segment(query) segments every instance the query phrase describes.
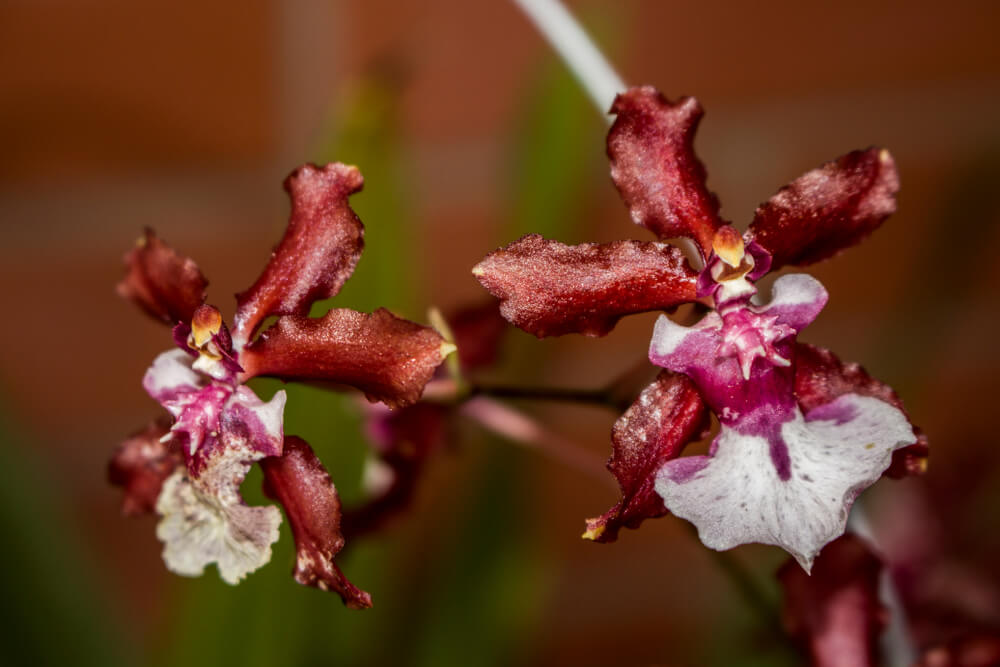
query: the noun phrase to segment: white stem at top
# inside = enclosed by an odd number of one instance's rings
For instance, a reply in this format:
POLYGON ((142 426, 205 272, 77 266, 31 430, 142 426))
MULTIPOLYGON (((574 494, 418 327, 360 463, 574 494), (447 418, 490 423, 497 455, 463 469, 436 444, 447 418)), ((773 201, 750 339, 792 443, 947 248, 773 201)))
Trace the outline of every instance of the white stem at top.
POLYGON ((625 84, 579 23, 559 0, 513 0, 529 18, 557 52, 574 74, 607 122, 612 122, 608 113, 616 95, 626 90, 625 84))

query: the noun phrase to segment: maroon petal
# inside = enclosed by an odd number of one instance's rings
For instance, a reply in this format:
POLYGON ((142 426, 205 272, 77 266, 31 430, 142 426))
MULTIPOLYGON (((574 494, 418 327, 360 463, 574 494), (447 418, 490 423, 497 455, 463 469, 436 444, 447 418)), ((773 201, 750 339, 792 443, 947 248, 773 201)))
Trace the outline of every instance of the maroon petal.
POLYGON ((715 230, 724 223, 718 215, 719 204, 715 195, 706 188, 706 171, 696 156, 693 147, 694 134, 704 112, 697 100, 688 96, 672 103, 652 87, 635 87, 617 97, 611 109, 617 117, 608 135, 607 150, 611 163, 611 175, 635 222, 653 231, 659 238, 688 237, 696 241, 705 257, 709 255, 715 230))
POLYGON ((698 391, 685 376, 662 370, 654 382, 645 388, 636 400, 615 424, 612 430, 613 454, 606 465, 618 482, 622 492, 622 499, 602 516, 587 520, 587 530, 582 537, 600 542, 615 542, 621 527, 637 528, 644 519, 663 516, 668 512, 655 488, 656 474, 665 462, 677 457, 688 443, 703 436, 707 426, 709 413, 698 391))
POLYGON ((344 536, 352 538, 378 530, 388 521, 409 507, 414 497, 425 463, 430 455, 443 442, 450 408, 440 404, 421 402, 392 412, 381 406, 373 406, 368 416, 368 432, 380 464, 384 465, 391 476, 386 486, 364 504, 345 511, 342 524, 344 536))
POLYGON ((284 316, 245 349, 239 357, 248 377, 271 376, 286 380, 315 380, 350 385, 363 391, 370 401, 381 401, 394 408, 415 402, 436 368, 454 347, 432 329, 397 317, 384 308, 368 314, 346 309, 333 309, 321 318, 284 316))
POLYGON ((857 536, 847 534, 828 544, 814 563, 811 576, 790 558, 777 573, 784 591, 783 618, 787 631, 810 655, 812 664, 820 667, 840 665, 864 666, 876 665, 876 641, 887 620, 887 614, 878 599, 878 586, 882 563, 857 536))
POLYGON ((179 448, 173 443, 165 443, 160 440, 170 429, 169 421, 158 420, 132 435, 120 445, 108 466, 108 479, 110 483, 123 488, 122 512, 127 515, 138 515, 150 513, 154 510, 164 482, 183 461, 179 448))
POLYGON ((300 584, 338 593, 349 608, 360 609, 371 607, 371 595, 354 586, 343 574, 334 561, 335 556, 343 547, 345 541, 340 529, 341 509, 339 497, 327 471, 306 442, 296 436, 286 436, 282 456, 263 459, 260 463, 264 473, 264 491, 267 496, 279 502, 283 506, 295 539, 297 556, 293 572, 295 580, 300 584))
POLYGON ((492 252, 474 268, 473 272, 484 287, 501 300, 500 313, 514 325, 539 337, 576 333, 600 337, 608 333, 622 316, 634 313, 670 308, 695 299, 697 274, 689 267, 680 249, 658 242, 622 241, 606 244, 589 243, 570 246, 535 235, 528 235, 504 248, 492 252))
POLYGON ((334 296, 353 272, 363 247, 363 225, 348 204, 348 196, 362 189, 364 179, 356 167, 335 163, 321 168, 308 164, 293 172, 283 184, 291 199, 292 207, 286 232, 263 272, 251 288, 237 296, 238 305, 233 337, 242 342, 251 339, 258 326, 269 315, 308 315, 312 302, 334 296))
POLYGON ((751 225, 749 239, 756 241, 773 256, 772 271, 787 264, 805 265, 825 259, 859 242, 873 231, 896 210, 895 196, 899 189, 899 180, 894 161, 886 149, 871 148, 864 151, 854 151, 807 173, 781 189, 767 202, 760 206, 751 225))
POLYGON ((207 281, 193 260, 182 256, 158 238, 152 230, 147 228, 135 247, 125 254, 126 275, 116 288, 119 295, 135 303, 151 316, 169 324, 189 322, 194 312, 204 301, 207 281))
MULTIPOLYGON (((815 408, 828 403, 842 395, 850 393, 877 398, 894 406, 909 418, 902 401, 891 387, 873 378, 857 363, 844 363, 827 349, 797 342, 795 354, 796 375, 795 380, 795 391, 803 412, 809 412, 815 408)), ((894 452, 891 465, 884 475, 894 479, 926 472, 929 447, 927 436, 916 426, 917 443, 894 452)))

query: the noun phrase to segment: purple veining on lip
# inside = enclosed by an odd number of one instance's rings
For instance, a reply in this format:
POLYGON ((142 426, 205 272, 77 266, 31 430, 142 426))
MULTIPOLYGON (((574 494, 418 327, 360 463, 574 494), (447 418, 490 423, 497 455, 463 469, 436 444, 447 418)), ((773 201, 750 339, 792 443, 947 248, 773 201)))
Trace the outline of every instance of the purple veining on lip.
POLYGON ((786 483, 791 477, 791 464, 788 446, 781 434, 780 424, 768 439, 769 445, 769 453, 780 480, 786 483))
POLYGON ((691 479, 699 472, 709 465, 711 458, 710 456, 688 456, 668 461, 663 467, 663 472, 674 482, 680 484, 687 482, 691 479))
POLYGON ((853 405, 835 402, 831 402, 820 406, 806 413, 805 418, 806 422, 824 420, 834 421, 838 426, 849 422, 853 420, 857 417, 857 410, 853 405))

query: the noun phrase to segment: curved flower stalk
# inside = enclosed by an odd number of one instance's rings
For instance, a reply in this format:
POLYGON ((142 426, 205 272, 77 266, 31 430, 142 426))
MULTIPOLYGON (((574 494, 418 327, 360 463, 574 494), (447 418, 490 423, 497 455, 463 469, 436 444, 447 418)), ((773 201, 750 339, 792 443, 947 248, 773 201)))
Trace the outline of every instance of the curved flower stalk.
POLYGON ((612 177, 635 223, 653 232, 659 240, 569 246, 531 234, 487 256, 472 272, 501 301, 501 312, 511 323, 539 337, 576 333, 602 337, 622 316, 698 302, 712 309, 696 326, 682 327, 661 315, 648 350, 651 362, 665 369, 616 423, 612 432, 613 454, 607 465, 620 484, 623 499, 602 516, 588 520, 584 538, 613 542, 622 526, 635 528, 645 519, 670 512, 694 522, 705 545, 721 550, 752 541, 778 545, 792 553, 807 570, 822 546, 843 533, 849 509, 858 493, 887 472, 894 476, 923 472, 927 448, 925 438, 911 426, 896 394, 855 365, 842 363, 830 352, 796 342, 797 334, 816 318, 828 298, 824 287, 809 275, 795 274, 779 277, 769 304, 758 300, 755 282, 772 270, 827 259, 871 233, 894 211, 899 179, 888 151, 876 149, 851 152, 800 177, 760 206, 745 236, 720 219, 718 199, 705 187, 706 172, 693 150, 693 137, 703 111, 694 97, 672 102, 650 87, 638 87, 617 96, 611 111, 617 117, 606 140, 612 177), (707 456, 680 457, 686 444, 705 437, 709 414, 715 415, 722 427, 707 456), (690 239, 702 261, 697 270, 668 239, 690 239))
POLYGON ((204 303, 207 282, 194 262, 165 245, 150 229, 125 258, 127 274, 117 291, 172 328, 176 347, 158 356, 143 378, 143 388, 169 412, 173 420, 156 422, 123 443, 110 464, 110 481, 125 488, 124 511, 130 514, 155 511, 162 517, 157 528, 167 568, 181 575, 198 576, 209 563, 216 563, 222 578, 231 584, 268 562, 282 516, 276 506, 249 507, 238 490, 252 463, 260 462, 265 475, 265 493, 283 506, 296 542, 295 579, 300 583, 339 593, 349 607, 370 607, 370 597, 348 581, 333 562, 344 541, 340 528, 340 501, 328 474, 305 440, 284 433, 284 390, 265 403, 245 383, 260 376, 355 386, 370 399, 394 408, 414 403, 438 366, 454 348, 433 329, 404 320, 381 308, 371 314, 336 308, 317 318, 308 317, 312 303, 335 295, 353 271, 363 248, 363 226, 348 204, 348 197, 362 188, 363 180, 357 168, 337 163, 321 168, 307 164, 289 176, 284 185, 293 203, 288 228, 257 281, 238 296, 231 334, 219 310, 204 303), (271 327, 262 326, 270 317, 277 317, 271 327))

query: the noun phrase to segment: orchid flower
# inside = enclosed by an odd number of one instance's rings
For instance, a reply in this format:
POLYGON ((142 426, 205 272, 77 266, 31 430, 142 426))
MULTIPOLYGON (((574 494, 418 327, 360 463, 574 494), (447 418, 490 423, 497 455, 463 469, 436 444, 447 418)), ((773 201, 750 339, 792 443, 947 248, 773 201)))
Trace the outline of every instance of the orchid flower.
POLYGON ((755 282, 771 270, 823 260, 866 237, 894 211, 898 179, 890 153, 879 149, 851 152, 798 178, 760 207, 744 236, 720 219, 718 200, 705 186, 706 172, 693 150, 694 133, 703 112, 694 97, 671 102, 651 87, 637 87, 618 96, 610 112, 617 115, 607 139, 612 178, 635 221, 660 239, 570 246, 532 234, 488 255, 472 272, 501 303, 501 313, 516 326, 539 337, 576 333, 603 337, 625 315, 698 302, 711 310, 695 325, 686 328, 661 315, 648 352, 651 362, 665 369, 612 427, 613 454, 607 465, 621 486, 622 500, 602 516, 589 520, 584 538, 614 542, 622 525, 634 528, 645 519, 671 512, 694 523, 704 544, 719 551, 750 542, 778 545, 790 552, 807 570, 822 546, 842 534, 854 497, 888 470, 891 476, 923 472, 927 441, 911 425, 896 394, 855 365, 841 363, 831 352, 796 342, 797 334, 814 320, 827 301, 826 289, 808 274, 780 276, 768 303, 759 302, 755 282), (680 456, 686 444, 707 436, 710 413, 720 421, 720 430, 707 456, 680 456), (697 269, 669 239, 688 238, 699 258, 697 269))
POLYGON ((224 581, 234 583, 269 561, 282 516, 275 506, 249 507, 240 496, 240 485, 254 461, 263 466, 265 493, 283 506, 296 542, 295 578, 298 582, 339 593, 349 607, 370 607, 370 597, 348 581, 333 561, 342 546, 340 500, 326 470, 305 441, 283 431, 284 390, 279 391, 267 402, 261 400, 245 382, 262 376, 357 387, 370 399, 394 408, 415 403, 437 367, 454 348, 433 329, 404 320, 381 308, 370 314, 335 308, 318 318, 308 317, 313 302, 334 296, 353 272, 363 247, 363 226, 348 204, 348 197, 362 188, 363 179, 357 168, 335 163, 325 167, 303 166, 284 182, 293 205, 287 230, 256 283, 239 295, 231 333, 218 309, 204 303, 207 282, 194 262, 169 247, 148 230, 126 257, 127 274, 117 291, 172 328, 176 347, 157 356, 143 379, 143 388, 167 410, 173 420, 155 423, 126 441, 111 462, 110 479, 125 488, 124 510, 129 514, 155 510, 161 517, 157 530, 168 570, 195 577, 214 561, 224 581))

